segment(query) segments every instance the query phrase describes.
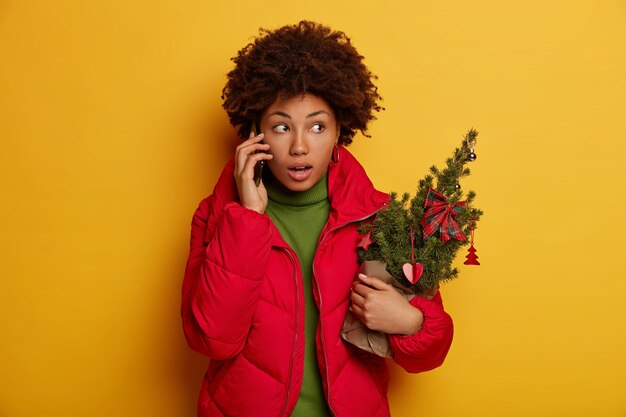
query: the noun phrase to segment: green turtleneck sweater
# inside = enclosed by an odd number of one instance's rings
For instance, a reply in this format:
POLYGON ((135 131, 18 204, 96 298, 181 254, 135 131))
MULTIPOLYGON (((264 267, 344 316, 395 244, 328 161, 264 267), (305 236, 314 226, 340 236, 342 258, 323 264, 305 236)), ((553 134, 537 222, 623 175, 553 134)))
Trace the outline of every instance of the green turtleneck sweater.
POLYGON ((317 417, 330 416, 323 390, 321 377, 317 361, 315 337, 319 316, 319 312, 313 296, 312 279, 313 271, 312 266, 319 236, 328 218, 330 207, 327 189, 327 176, 325 175, 312 187, 308 190, 301 192, 290 191, 269 175, 265 175, 264 181, 268 194, 268 204, 265 211, 273 221, 283 238, 296 253, 300 263, 302 275, 305 305, 305 332, 304 339, 305 347, 303 380, 299 398, 291 417, 317 417))

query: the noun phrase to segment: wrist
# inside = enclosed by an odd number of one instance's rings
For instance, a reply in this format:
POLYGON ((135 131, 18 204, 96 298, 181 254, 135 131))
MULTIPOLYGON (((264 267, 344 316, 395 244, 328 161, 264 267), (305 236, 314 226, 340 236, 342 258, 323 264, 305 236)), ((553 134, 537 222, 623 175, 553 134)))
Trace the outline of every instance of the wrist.
POLYGON ((424 317, 421 311, 409 304, 409 308, 407 316, 408 317, 407 321, 407 325, 405 330, 402 334, 409 336, 420 331, 422 327, 424 321, 424 317))
POLYGON ((264 214, 266 203, 265 205, 263 201, 254 201, 256 200, 249 201, 249 199, 245 197, 247 196, 240 195, 239 202, 240 205, 245 208, 249 210, 254 211, 260 214, 264 214))
POLYGON ((259 208, 255 207, 245 206, 244 207, 250 210, 260 214, 264 214, 264 209, 259 208))

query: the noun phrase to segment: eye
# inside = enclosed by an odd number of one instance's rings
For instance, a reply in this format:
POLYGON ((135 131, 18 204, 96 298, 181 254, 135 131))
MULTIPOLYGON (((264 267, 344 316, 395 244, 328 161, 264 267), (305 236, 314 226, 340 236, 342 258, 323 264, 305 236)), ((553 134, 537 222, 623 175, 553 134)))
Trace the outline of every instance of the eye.
POLYGON ((313 132, 318 133, 324 132, 325 128, 324 124, 320 123, 315 123, 312 127, 313 132))
POLYGON ((279 124, 273 127, 273 131, 277 133, 286 133, 289 129, 287 125, 283 124, 279 124))

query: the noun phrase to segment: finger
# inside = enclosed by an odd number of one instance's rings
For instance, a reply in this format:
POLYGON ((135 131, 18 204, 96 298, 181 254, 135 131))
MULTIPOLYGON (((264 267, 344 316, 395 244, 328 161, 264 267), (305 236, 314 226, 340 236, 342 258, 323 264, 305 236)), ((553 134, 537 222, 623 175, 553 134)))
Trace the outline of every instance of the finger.
POLYGON ((354 283, 352 288, 352 292, 357 294, 363 298, 367 297, 371 292, 376 291, 375 289, 370 288, 370 287, 359 282, 355 282, 357 283, 354 283))
POLYGON ((359 294, 356 290, 352 290, 354 291, 351 291, 350 298, 353 304, 356 305, 357 305, 362 308, 365 300, 363 296, 359 294))
POLYGON ((244 163, 251 157, 260 155, 263 156, 272 155, 266 151, 270 150, 270 145, 261 143, 256 144, 247 146, 249 147, 244 148, 239 151, 238 156, 244 163))
POLYGON ((237 158, 243 153, 246 154, 254 152, 258 150, 267 148, 267 145, 261 148, 255 147, 256 144, 260 144, 264 137, 263 133, 252 137, 242 142, 236 147, 235 154, 237 158), (254 148, 250 148, 251 145, 254 148))
POLYGON ((249 143, 245 145, 242 144, 238 146, 235 152, 236 157, 239 161, 239 159, 247 157, 248 155, 260 152, 267 152, 270 148, 269 144, 262 143, 256 142, 252 142, 254 143, 249 143))
POLYGON ((263 140, 264 136, 263 132, 255 136, 252 136, 252 132, 250 136, 247 140, 246 140, 240 143, 237 147, 237 149, 244 148, 252 144, 257 143, 263 140))
POLYGON ((269 155, 267 152, 270 147, 268 144, 258 143, 253 143, 242 147, 241 145, 237 148, 235 158, 236 158, 237 166, 235 170, 236 175, 240 175, 244 169, 249 159, 252 155, 269 155))
POLYGON ((349 307, 349 310, 354 314, 362 321, 364 320, 364 314, 362 308, 357 305, 354 304, 349 307))
POLYGON ((358 274, 358 278, 361 282, 370 287, 377 290, 388 290, 390 289, 390 285, 385 283, 385 282, 376 277, 369 277, 363 274, 358 274))
POLYGON ((258 152, 260 153, 249 154, 243 164, 240 175, 241 179, 252 179, 254 175, 254 168, 256 164, 260 161, 268 161, 273 159, 273 155, 263 152, 258 152))

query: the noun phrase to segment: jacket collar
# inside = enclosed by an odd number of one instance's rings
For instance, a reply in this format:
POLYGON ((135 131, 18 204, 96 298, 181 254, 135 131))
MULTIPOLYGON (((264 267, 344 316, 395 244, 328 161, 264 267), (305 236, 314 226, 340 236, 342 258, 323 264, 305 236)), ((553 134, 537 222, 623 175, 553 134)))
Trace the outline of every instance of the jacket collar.
POLYGON ((362 166, 350 152, 342 146, 339 146, 339 162, 329 164, 328 179, 329 197, 331 208, 327 227, 335 227, 370 217, 383 207, 389 200, 389 195, 376 190, 362 166))
MULTIPOLYGON (((373 215, 387 204, 389 200, 389 195, 376 190, 361 165, 351 153, 344 146, 339 146, 338 163, 331 162, 328 171, 328 196, 330 203, 330 209, 329 218, 323 230, 322 235, 328 231, 352 222, 363 220, 373 215)), ((210 215, 221 215, 221 212, 226 204, 233 201, 238 202, 239 198, 233 174, 235 163, 232 157, 225 166, 213 190, 214 203, 210 215)))

